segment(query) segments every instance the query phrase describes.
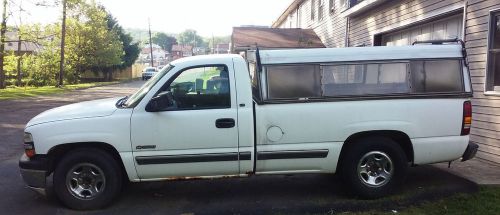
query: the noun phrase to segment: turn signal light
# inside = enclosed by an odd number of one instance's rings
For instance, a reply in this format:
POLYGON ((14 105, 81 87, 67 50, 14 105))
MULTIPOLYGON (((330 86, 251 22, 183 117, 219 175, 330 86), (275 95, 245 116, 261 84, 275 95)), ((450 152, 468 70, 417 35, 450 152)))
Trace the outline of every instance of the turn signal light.
POLYGON ((27 132, 24 133, 24 137, 23 139, 25 152, 26 156, 30 158, 35 156, 36 154, 34 146, 33 138, 31 134, 27 132))
POLYGON ((470 133, 470 131, 472 120, 472 106, 470 101, 465 101, 463 105, 463 120, 461 134, 462 136, 471 134, 470 133))
POLYGON ((25 153, 27 157, 31 158, 35 156, 36 154, 35 150, 33 149, 25 149, 25 153))

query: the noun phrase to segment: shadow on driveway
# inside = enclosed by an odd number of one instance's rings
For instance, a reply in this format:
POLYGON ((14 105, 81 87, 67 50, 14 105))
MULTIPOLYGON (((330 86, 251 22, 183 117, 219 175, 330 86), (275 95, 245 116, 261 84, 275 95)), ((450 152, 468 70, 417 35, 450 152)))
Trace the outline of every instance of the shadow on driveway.
MULTIPOLYGON (((410 206, 414 206, 429 201, 433 201, 459 193, 470 193, 475 192, 479 189, 475 183, 436 168, 431 166, 421 166, 410 169, 405 185, 394 195, 386 198, 375 200, 360 200, 349 194, 337 176, 331 175, 314 174, 298 175, 255 176, 248 178, 233 178, 206 180, 148 182, 140 183, 130 183, 124 190, 120 198, 114 204, 103 210, 91 211, 89 214, 249 214, 334 214, 347 211, 356 212, 378 209, 383 211, 400 210, 410 206)), ((36 195, 28 199, 24 198, 23 203, 28 204, 33 201, 43 208, 46 213, 70 214, 76 212, 64 208, 56 199, 52 193, 45 199, 37 199, 36 195)), ((24 211, 19 207, 19 211, 12 210, 18 212, 24 211)), ((42 214, 38 210, 36 214, 42 214)), ((26 188, 24 192, 29 192, 26 188)))

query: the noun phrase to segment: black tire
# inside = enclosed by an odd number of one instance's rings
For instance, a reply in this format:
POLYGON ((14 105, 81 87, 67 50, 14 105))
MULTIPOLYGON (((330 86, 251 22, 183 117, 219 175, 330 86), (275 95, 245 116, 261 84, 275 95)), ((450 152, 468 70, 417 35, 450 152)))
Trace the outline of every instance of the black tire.
POLYGON ((102 150, 89 148, 79 149, 71 151, 65 155, 57 165, 54 172, 54 190, 58 199, 64 203, 67 207, 77 210, 89 210, 102 208, 110 204, 120 193, 122 185, 122 173, 119 163, 109 154, 102 150), (87 188, 92 186, 93 183, 99 189, 93 197, 91 191, 71 191, 71 189, 77 190, 78 186, 87 188), (75 180, 75 175, 83 176, 87 175, 87 178, 79 178, 75 180), (82 186, 78 185, 81 181, 85 181, 82 186), (74 193, 82 194, 82 196, 78 196, 74 193), (83 169, 89 170, 90 166, 90 171, 84 171, 83 169), (92 176, 98 178, 93 180, 92 176), (88 175, 88 172, 93 173, 88 175), (98 181, 97 184, 93 182, 98 181))
POLYGON ((398 186, 402 184, 406 176, 408 167, 408 160, 403 150, 396 142, 389 138, 381 137, 370 137, 356 140, 348 145, 343 155, 341 170, 341 175, 345 182, 350 188, 353 194, 364 199, 373 199, 383 197, 388 195, 395 191, 398 186), (383 162, 388 158, 390 162, 383 162))

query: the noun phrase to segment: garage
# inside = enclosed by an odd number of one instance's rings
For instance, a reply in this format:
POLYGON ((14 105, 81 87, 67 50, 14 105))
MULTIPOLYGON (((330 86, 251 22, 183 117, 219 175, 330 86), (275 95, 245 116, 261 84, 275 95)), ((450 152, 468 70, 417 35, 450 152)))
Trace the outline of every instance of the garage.
POLYGON ((458 14, 447 18, 421 24, 408 28, 398 31, 380 35, 381 37, 381 45, 386 46, 392 46, 411 45, 414 41, 431 40, 446 39, 463 38, 463 14, 458 14))

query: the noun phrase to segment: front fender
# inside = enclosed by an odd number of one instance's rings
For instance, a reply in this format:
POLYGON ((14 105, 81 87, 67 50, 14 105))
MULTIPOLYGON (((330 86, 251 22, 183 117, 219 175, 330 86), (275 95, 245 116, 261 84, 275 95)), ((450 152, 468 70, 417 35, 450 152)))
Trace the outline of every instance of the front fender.
POLYGON ((120 109, 110 116, 77 119, 51 122, 31 126, 26 128, 25 132, 32 133, 36 154, 47 154, 50 149, 61 144, 81 142, 104 142, 109 144, 115 148, 118 152, 131 152, 130 133, 130 118, 132 110, 130 109, 120 109))

